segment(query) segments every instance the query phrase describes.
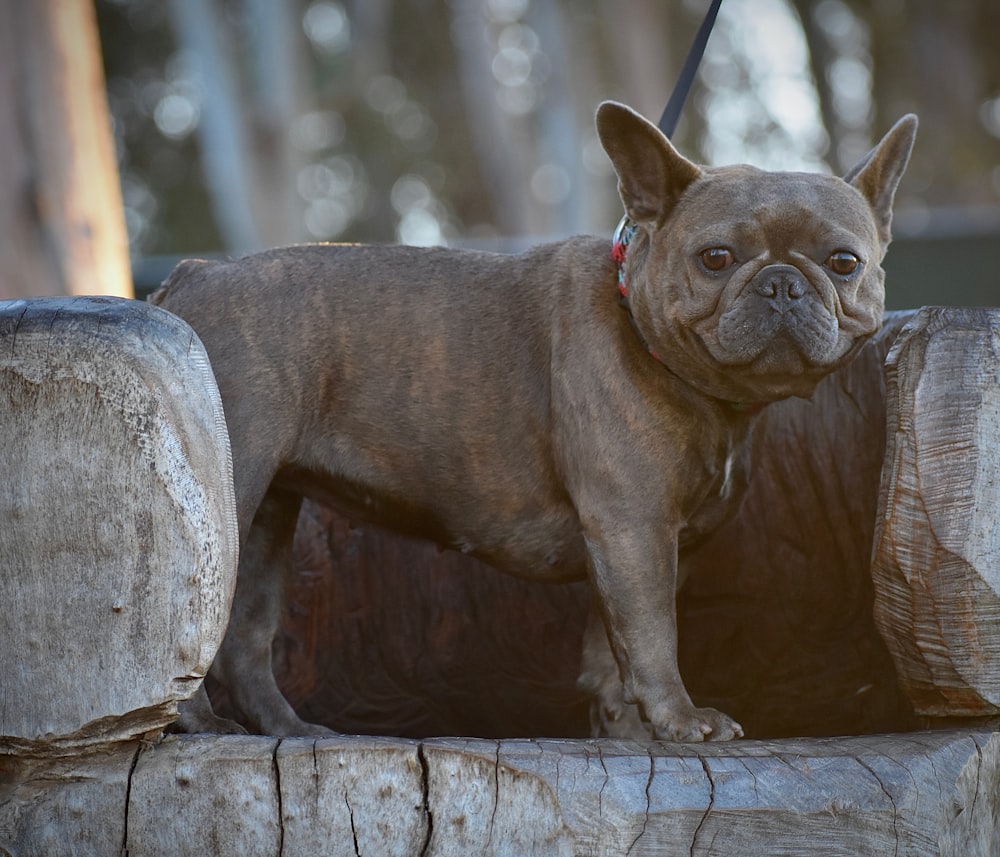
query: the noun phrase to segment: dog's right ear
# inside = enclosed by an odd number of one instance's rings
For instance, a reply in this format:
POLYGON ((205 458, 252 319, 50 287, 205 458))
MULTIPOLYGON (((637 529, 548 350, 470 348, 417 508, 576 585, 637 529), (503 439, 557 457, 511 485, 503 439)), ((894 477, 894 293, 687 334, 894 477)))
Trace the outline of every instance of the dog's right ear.
POLYGON ((657 127, 629 107, 616 102, 606 101, 599 105, 596 116, 596 127, 601 142, 613 165, 618 177, 618 190, 628 216, 633 222, 654 225, 661 225, 684 190, 702 174, 700 168, 679 154, 666 137, 657 127))

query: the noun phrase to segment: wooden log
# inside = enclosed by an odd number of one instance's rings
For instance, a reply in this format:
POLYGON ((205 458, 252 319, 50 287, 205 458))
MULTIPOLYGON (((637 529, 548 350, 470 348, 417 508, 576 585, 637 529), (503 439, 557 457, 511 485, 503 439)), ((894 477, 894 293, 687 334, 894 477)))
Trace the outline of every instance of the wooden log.
POLYGON ((0 411, 0 570, 0 753, 61 751, 157 731, 174 718, 178 701, 192 694, 211 663, 225 627, 235 576, 237 537, 228 440, 219 395, 204 350, 189 327, 174 316, 146 304, 114 298, 21 300, 0 304, 0 383, 4 404, 0 411))
POLYGON ((421 854, 428 842, 430 831, 426 802, 425 765, 419 745, 412 742, 374 738, 357 738, 319 744, 308 741, 283 741, 277 747, 274 758, 280 781, 282 843, 286 854, 343 854, 349 857, 365 854, 399 857, 421 854))
POLYGON ((1000 846, 1000 732, 963 730, 832 739, 753 741, 704 745, 579 741, 335 738, 319 739, 236 736, 171 736, 156 746, 124 745, 110 752, 40 764, 6 757, 0 771, 0 849, 17 856, 68 853, 65 844, 73 841, 73 855, 264 856, 388 854, 467 855, 707 855, 740 854, 947 857, 994 854, 1000 846))
POLYGON ((1000 714, 1000 318, 1000 309, 946 308, 924 308, 902 332, 887 359, 887 446, 879 501, 878 528, 873 561, 876 621, 893 655, 903 687, 919 713, 930 716, 995 716, 1000 714))
MULTIPOLYGON (((71 841, 73 854, 282 855, 327 853, 522 854, 795 854, 819 848, 827 855, 970 855, 1000 850, 1000 733, 977 730, 829 739, 736 742, 696 746, 608 741, 354 738, 305 739, 187 736, 145 743, 133 737, 160 728, 173 692, 194 684, 177 669, 215 651, 234 574, 232 495, 218 398, 196 339, 182 323, 155 308, 106 299, 0 305, 0 385, 11 404, 0 415, 0 431, 11 441, 0 458, 0 517, 15 524, 0 534, 0 563, 14 571, 0 581, 0 634, 12 651, 0 650, 0 854, 60 854, 71 841), (174 572, 200 564, 217 570, 192 577, 174 572), (61 512, 43 513, 54 493, 58 481, 61 512), (108 548, 123 543, 125 558, 108 548)), ((801 430, 792 422, 772 437, 776 452, 801 430)), ((832 464, 844 461, 840 441, 828 441, 832 464)), ((863 398, 847 384, 845 393, 861 414, 863 398)))
POLYGON ((40 759, 22 755, 0 754, 0 855, 7 857, 49 857, 67 854, 82 857, 120 854, 127 827, 130 774, 139 750, 139 742, 127 742, 95 753, 84 753, 62 757, 40 759))

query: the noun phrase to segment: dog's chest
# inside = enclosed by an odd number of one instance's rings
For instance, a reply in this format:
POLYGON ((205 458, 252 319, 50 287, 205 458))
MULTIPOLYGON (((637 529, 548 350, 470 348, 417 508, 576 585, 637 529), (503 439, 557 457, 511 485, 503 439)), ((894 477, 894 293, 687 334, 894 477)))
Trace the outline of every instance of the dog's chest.
POLYGON ((735 513, 740 504, 749 479, 749 452, 746 435, 734 433, 723 438, 718 446, 702 490, 699 494, 700 498, 692 504, 686 524, 681 534, 681 544, 690 544, 718 528, 735 513))

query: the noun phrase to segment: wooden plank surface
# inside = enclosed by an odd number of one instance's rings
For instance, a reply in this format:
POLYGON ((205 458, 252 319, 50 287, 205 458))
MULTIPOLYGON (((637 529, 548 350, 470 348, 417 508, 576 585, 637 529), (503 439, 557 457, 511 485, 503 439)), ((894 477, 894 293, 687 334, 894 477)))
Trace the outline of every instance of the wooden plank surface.
POLYGON ((66 298, 0 302, 0 437, 0 570, 0 752, 49 749, 125 738, 161 728, 173 718, 178 700, 188 697, 209 667, 225 627, 235 575, 237 541, 228 442, 221 404, 204 350, 186 323, 150 305, 114 298, 66 298))
POLYGON ((904 688, 919 713, 933 717, 1000 715, 1000 309, 950 308, 933 307, 923 309, 901 333, 887 359, 887 447, 879 501, 878 526, 873 562, 876 622, 887 641, 904 688))
POLYGON ((130 772, 139 750, 139 743, 133 742, 105 752, 57 758, 38 759, 0 753, 0 855, 7 857, 50 857, 68 855, 75 857, 103 857, 119 854, 125 839, 130 772))
POLYGON ((38 762, 6 757, 0 767, 0 848, 17 855, 64 853, 57 846, 60 834, 76 844, 74 855, 126 853, 131 857, 167 855, 199 857, 395 854, 465 857, 469 855, 684 855, 791 855, 965 857, 994 854, 1000 849, 1000 732, 962 730, 832 739, 749 741, 702 745, 640 744, 616 741, 437 739, 422 741, 360 737, 278 739, 246 736, 171 736, 156 746, 123 745, 116 750, 40 767, 38 762))

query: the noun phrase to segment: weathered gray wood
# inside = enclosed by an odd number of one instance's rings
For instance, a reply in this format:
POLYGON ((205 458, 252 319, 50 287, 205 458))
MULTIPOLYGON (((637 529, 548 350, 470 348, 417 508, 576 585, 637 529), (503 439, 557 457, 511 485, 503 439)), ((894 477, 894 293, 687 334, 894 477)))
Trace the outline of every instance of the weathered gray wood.
POLYGON ((287 739, 241 736, 178 736, 137 751, 136 743, 69 761, 36 762, 7 757, 0 772, 0 853, 35 855, 69 853, 60 843, 74 842, 74 855, 129 855, 314 857, 339 854, 520 855, 785 855, 976 857, 1000 852, 1000 733, 965 730, 835 739, 813 739, 683 746, 605 741, 503 741, 440 739, 423 742, 371 738, 287 739))
MULTIPOLYGON (((573 833, 563 819, 559 803, 558 780, 539 774, 539 767, 552 768, 545 764, 545 752, 532 741, 510 743, 514 753, 511 765, 506 761, 504 749, 509 743, 472 739, 440 739, 422 744, 421 752, 426 765, 427 808, 433 822, 428 854, 451 855, 480 853, 491 854, 571 855, 575 853, 573 833)), ((568 741, 555 752, 557 756, 566 748, 579 749, 581 743, 568 741)))
POLYGON ((391 739, 366 738, 353 740, 282 741, 274 755, 279 773, 284 855, 344 855, 348 857, 369 854, 385 857, 410 857, 421 853, 429 837, 429 819, 424 800, 424 769, 418 745, 391 739))
POLYGON ((0 755, 0 855, 12 857, 50 857, 70 854, 79 857, 119 854, 126 837, 129 774, 139 747, 138 742, 129 742, 108 751, 44 760, 24 756, 0 755))
MULTIPOLYGON (((161 727, 177 697, 194 684, 178 670, 204 668, 218 642, 233 574, 231 494, 221 412, 203 354, 188 328, 155 308, 109 300, 0 305, 0 431, 7 442, 0 456, 0 521, 0 585, 0 823, 0 854, 258 855, 377 854, 732 855, 982 855, 1000 853, 1000 733, 980 730, 691 746, 604 741, 330 738, 326 740, 188 736, 146 745, 126 738, 161 727), (65 759, 40 753, 78 751, 65 759)), ((960 521, 941 512, 952 534, 992 505, 1000 470, 983 469, 988 457, 950 457, 955 436, 967 431, 966 453, 991 436, 997 384, 983 383, 974 408, 961 374, 944 386, 962 409, 958 428, 931 423, 926 387, 916 384, 910 424, 898 422, 901 434, 915 427, 935 480, 961 475, 985 504, 965 503, 960 521)), ((984 331, 975 312, 970 325, 925 322, 919 367, 941 365, 940 355, 979 349, 978 365, 997 367, 995 320, 984 331)), ((991 532, 985 523, 951 553, 983 557, 965 547, 991 532)), ((921 500, 937 499, 924 477, 921 500)), ((964 563, 982 576, 996 567, 964 563)))
POLYGON ((130 857, 142 855, 239 855, 243 857, 264 857, 282 854, 278 770, 274 761, 279 739, 247 736, 191 736, 182 741, 166 740, 152 751, 141 754, 133 772, 127 808, 128 826, 125 848, 130 857))
POLYGON ((925 308, 901 333, 887 359, 887 448, 883 469, 873 566, 876 622, 894 658, 902 686, 918 713, 930 716, 986 716, 1000 714, 1000 309, 925 308))
POLYGON ((209 666, 224 633, 235 575, 237 543, 228 442, 220 399, 204 350, 186 323, 152 306, 114 298, 68 298, 0 302, 0 571, 0 753, 22 750, 37 752, 125 738, 161 729, 175 714, 177 701, 190 695, 209 666))

